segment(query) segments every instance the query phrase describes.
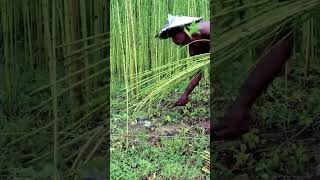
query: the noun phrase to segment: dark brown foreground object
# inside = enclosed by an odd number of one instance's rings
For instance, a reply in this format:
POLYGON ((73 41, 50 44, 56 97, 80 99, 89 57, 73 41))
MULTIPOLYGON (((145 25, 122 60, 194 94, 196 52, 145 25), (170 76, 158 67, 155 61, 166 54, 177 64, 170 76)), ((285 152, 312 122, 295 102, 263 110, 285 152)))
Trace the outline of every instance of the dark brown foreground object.
POLYGON ((318 175, 313 177, 309 180, 320 180, 320 175, 318 175))

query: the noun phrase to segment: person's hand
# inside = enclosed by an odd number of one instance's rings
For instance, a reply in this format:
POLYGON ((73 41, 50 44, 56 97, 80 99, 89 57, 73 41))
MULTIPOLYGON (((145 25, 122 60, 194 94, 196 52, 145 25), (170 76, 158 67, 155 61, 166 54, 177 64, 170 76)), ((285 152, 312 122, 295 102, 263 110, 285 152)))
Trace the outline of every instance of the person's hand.
POLYGON ((174 106, 183 106, 187 104, 189 100, 187 95, 183 94, 175 104, 174 106))
POLYGON ((230 140, 239 137, 243 134, 247 132, 249 129, 249 123, 252 119, 252 117, 249 112, 248 109, 240 107, 230 107, 226 112, 223 119, 222 118, 221 124, 218 125, 213 127, 213 140, 215 141, 226 140, 230 140))

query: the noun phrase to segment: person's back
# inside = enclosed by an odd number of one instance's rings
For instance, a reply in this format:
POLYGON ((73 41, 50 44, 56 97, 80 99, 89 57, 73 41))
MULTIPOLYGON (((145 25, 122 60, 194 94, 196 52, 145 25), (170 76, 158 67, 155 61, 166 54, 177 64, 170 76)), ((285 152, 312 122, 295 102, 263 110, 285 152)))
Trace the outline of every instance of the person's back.
POLYGON ((197 23, 197 28, 199 32, 198 34, 196 33, 192 35, 192 41, 189 45, 189 52, 190 56, 198 55, 200 54, 209 53, 210 51, 210 22, 208 21, 205 21, 197 23))

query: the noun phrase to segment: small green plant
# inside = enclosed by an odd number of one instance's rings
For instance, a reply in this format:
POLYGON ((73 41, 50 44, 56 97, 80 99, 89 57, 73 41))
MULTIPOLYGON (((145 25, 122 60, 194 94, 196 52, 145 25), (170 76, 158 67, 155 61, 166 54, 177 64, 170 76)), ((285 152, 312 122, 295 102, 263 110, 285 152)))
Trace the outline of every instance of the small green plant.
POLYGON ((173 118, 169 115, 165 115, 164 121, 167 123, 173 122, 177 122, 175 118, 173 118))
POLYGON ((308 162, 309 158, 309 156, 307 154, 305 147, 301 144, 295 145, 297 144, 292 144, 291 148, 292 148, 293 151, 292 156, 289 157, 289 162, 288 162, 291 166, 293 172, 296 173, 303 173, 303 172, 305 168, 305 163, 308 162))
POLYGON ((259 129, 252 129, 251 131, 243 135, 244 142, 245 141, 248 145, 249 149, 254 149, 256 146, 260 141, 260 139, 258 135, 257 135, 259 131, 257 130, 259 129))
POLYGON ((235 166, 237 168, 243 167, 248 161, 250 156, 251 155, 246 153, 247 147, 245 144, 241 143, 240 146, 240 151, 236 150, 234 152, 234 157, 236 161, 235 166))
POLYGON ((199 33, 199 30, 196 22, 194 21, 188 26, 189 30, 186 30, 188 29, 184 27, 184 31, 191 39, 192 35, 192 34, 197 33, 199 33))
POLYGON ((189 115, 189 114, 191 111, 192 106, 190 102, 188 103, 183 107, 182 112, 183 110, 183 115, 189 115))

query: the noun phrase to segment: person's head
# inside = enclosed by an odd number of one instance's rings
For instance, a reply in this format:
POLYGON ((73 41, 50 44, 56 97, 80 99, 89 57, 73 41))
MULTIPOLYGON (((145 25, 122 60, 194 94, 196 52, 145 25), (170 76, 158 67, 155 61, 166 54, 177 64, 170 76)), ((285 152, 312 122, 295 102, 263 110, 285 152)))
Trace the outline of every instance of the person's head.
POLYGON ((188 29, 188 26, 186 25, 190 25, 192 22, 196 22, 197 23, 202 20, 202 17, 198 17, 178 16, 173 16, 169 14, 168 15, 168 20, 166 25, 160 31, 155 37, 157 37, 160 39, 164 39, 171 38, 174 43, 178 45, 186 45, 191 42, 191 38, 189 36, 184 30, 184 28, 188 29))
POLYGON ((172 40, 175 44, 180 45, 185 45, 191 42, 191 41, 190 37, 186 34, 183 28, 184 27, 175 27, 177 28, 170 29, 168 33, 168 35, 172 40))

